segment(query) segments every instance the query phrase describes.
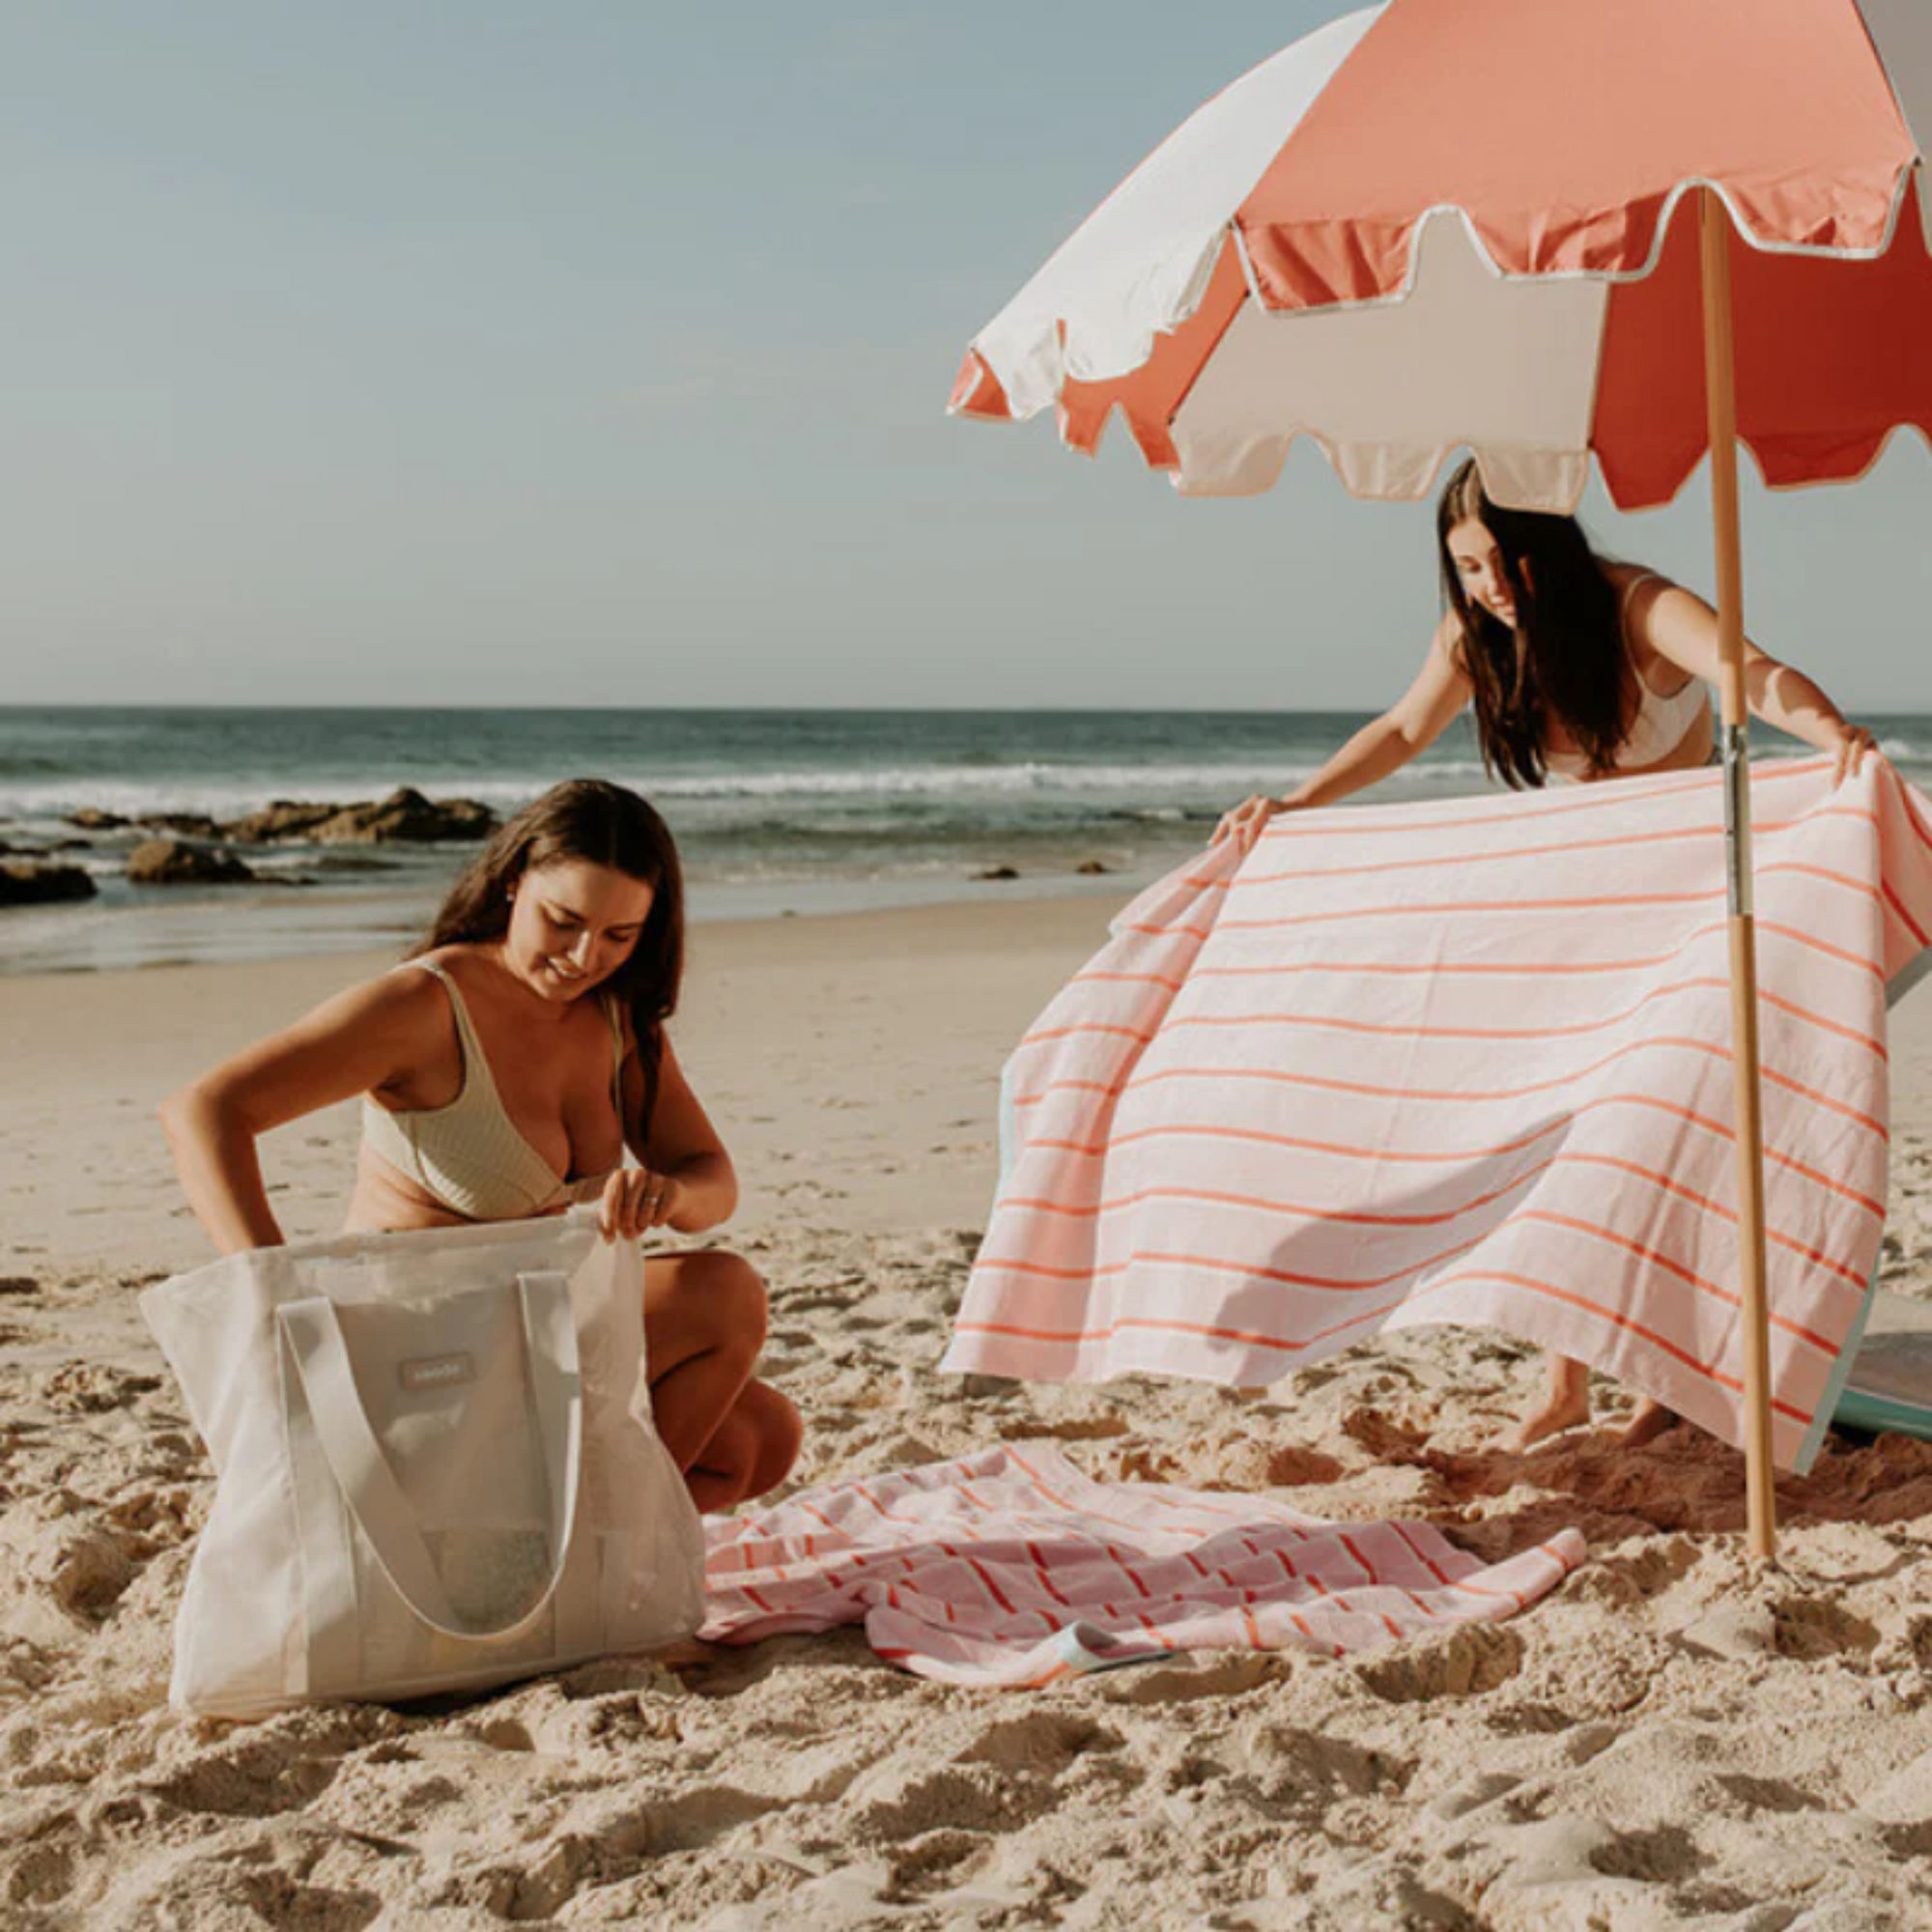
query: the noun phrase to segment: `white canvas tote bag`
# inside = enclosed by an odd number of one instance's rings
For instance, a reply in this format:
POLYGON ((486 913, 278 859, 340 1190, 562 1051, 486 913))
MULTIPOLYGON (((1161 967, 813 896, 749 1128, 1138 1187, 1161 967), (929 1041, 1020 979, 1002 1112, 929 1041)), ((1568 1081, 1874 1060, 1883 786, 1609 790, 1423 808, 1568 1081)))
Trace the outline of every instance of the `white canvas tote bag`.
POLYGON ((694 1632, 702 1618, 702 1536, 695 1506, 650 1420, 642 1324, 642 1263, 636 1243, 601 1241, 591 1209, 563 1218, 320 1241, 232 1256, 149 1290, 140 1299, 216 1467, 216 1495, 189 1569, 177 1625, 172 1701, 199 1714, 244 1718, 313 1699, 391 1699, 495 1684, 608 1653, 651 1648, 694 1632))

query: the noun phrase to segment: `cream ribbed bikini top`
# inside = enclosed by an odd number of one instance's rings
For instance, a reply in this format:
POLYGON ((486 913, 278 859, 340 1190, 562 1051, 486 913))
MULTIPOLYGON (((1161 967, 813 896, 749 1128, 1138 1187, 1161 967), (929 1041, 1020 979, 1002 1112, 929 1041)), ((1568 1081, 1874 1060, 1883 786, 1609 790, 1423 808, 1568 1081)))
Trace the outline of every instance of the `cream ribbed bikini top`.
MULTIPOLYGON (((1659 761, 1677 748, 1709 704, 1708 689, 1693 675, 1678 692, 1666 697, 1653 691, 1637 673, 1640 703, 1627 734, 1616 749, 1616 770, 1641 769, 1659 761)), ((1547 772, 1553 778, 1581 781, 1590 771, 1588 756, 1579 751, 1545 751, 1544 759, 1547 772)), ((1630 599, 1636 586, 1656 574, 1641 570, 1627 581, 1620 601, 1620 620, 1627 636, 1630 599)))
MULTIPOLYGON (((445 969, 426 959, 409 962, 438 979, 448 995, 457 1025, 463 1067, 462 1086, 453 1099, 440 1108, 398 1111, 364 1097, 362 1143, 391 1166, 417 1181, 442 1208, 470 1221, 497 1221, 540 1215, 600 1195, 609 1173, 570 1180, 558 1175, 515 1125, 504 1107, 462 993, 445 969)), ((611 1093, 621 1121, 622 1025, 614 1001, 599 995, 611 1030, 613 1056, 611 1093)))

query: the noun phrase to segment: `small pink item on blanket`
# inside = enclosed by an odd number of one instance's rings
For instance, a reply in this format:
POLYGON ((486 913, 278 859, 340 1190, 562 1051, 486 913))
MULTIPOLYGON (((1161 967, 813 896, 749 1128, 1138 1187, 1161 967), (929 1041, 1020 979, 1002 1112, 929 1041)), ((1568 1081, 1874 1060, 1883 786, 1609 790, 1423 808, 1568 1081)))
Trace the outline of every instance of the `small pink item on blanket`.
MULTIPOLYGON (((1245 858, 1227 840, 1141 896, 1029 1033, 1008 1066, 1009 1165, 945 1367, 1033 1379, 1101 1380, 1142 1371, 1249 1386, 1268 1383, 1387 1328, 1441 1323, 1492 1326, 1590 1363, 1735 1443, 1742 1385, 1721 775, 1698 771, 1559 792, 1282 814, 1245 858)), ((1876 757, 1837 785, 1830 758, 1772 763, 1753 772, 1774 1443, 1777 1464, 1804 1470, 1817 1451, 1862 1320, 1886 1212, 1888 1138, 1887 997, 1908 983, 1932 932, 1932 840, 1925 802, 1876 757)))
POLYGON ((767 1510, 707 1523, 707 1640, 736 1643, 862 1622, 877 1654, 920 1676, 964 1686, 1033 1688, 1067 1675, 1200 1648, 1304 1649, 1330 1655, 1376 1648, 1446 1625, 1501 1620, 1546 1593, 1586 1558, 1582 1537, 1568 1529, 1493 1566, 1456 1548, 1434 1526, 1419 1522, 1329 1523, 1269 1499, 1145 1484, 1103 1485, 1081 1474, 1052 1443, 1031 1442, 802 1492, 767 1510))

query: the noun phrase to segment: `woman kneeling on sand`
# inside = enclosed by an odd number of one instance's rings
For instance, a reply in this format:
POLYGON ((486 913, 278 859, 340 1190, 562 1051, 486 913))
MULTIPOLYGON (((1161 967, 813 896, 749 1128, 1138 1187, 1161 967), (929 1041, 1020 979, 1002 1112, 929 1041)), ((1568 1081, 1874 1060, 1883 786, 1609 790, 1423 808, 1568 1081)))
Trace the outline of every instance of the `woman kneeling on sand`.
MULTIPOLYGON (((191 1208, 223 1254, 283 1242, 263 1181, 256 1143, 262 1133, 355 1094, 364 1095, 362 1139, 348 1231, 405 1231, 560 1213, 574 1202, 596 1200, 606 1239, 634 1239, 655 1227, 695 1235, 724 1222, 737 1203, 735 1171, 664 1033, 678 999, 684 953, 683 878, 674 843, 661 816, 636 793, 599 781, 558 784, 510 820, 450 890, 428 937, 404 965, 343 993, 170 1096, 160 1110, 191 1208)), ((790 1402, 753 1376, 766 1328, 764 1285, 742 1258, 712 1250, 646 1258, 643 1315, 656 1428, 701 1509, 719 1511, 774 1488, 795 1461, 802 1428, 790 1402)))

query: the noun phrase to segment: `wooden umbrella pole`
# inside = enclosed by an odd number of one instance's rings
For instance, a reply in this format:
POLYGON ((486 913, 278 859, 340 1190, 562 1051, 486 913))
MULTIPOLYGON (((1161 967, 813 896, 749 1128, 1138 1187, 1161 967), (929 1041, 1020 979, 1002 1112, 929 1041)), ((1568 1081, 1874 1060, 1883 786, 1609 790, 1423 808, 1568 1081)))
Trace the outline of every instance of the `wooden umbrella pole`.
POLYGON ((1752 1555, 1768 1559, 1776 1554, 1776 1513, 1772 1436, 1756 960, 1754 933, 1740 533, 1734 359, 1728 248, 1730 221, 1719 197, 1709 187, 1699 189, 1708 432, 1711 460, 1720 651, 1719 686, 1725 795, 1743 1339, 1747 1543, 1752 1555))

